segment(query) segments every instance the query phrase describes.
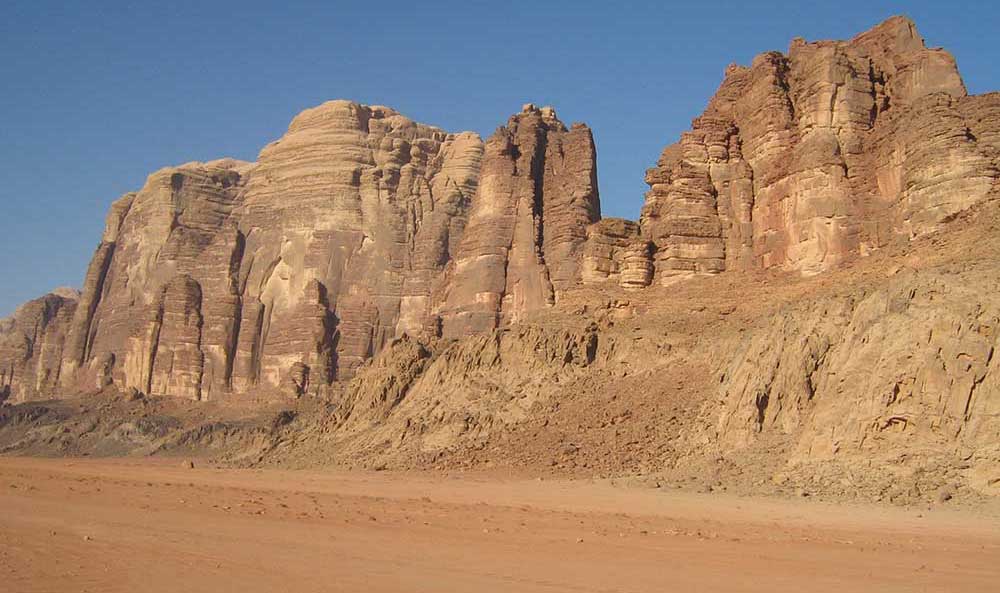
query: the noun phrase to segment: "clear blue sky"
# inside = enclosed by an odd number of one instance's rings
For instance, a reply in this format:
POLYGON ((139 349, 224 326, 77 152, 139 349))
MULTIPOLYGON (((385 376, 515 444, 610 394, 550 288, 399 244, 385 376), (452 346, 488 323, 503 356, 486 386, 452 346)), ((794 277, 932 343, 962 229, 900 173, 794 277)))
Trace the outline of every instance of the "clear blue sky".
POLYGON ((1000 26, 1000 10, 985 2, 798 2, 630 2, 413 2, 187 2, 68 2, 4 0, 0 9, 0 265, 0 316, 59 285, 78 286, 100 234, 107 205, 120 194, 141 187, 147 174, 165 165, 230 156, 253 161, 262 145, 280 136, 295 113, 334 97, 392 106, 414 119, 453 131, 474 130, 486 137, 526 102, 554 105, 563 121, 586 121, 594 131, 598 149, 600 191, 605 215, 636 217, 644 195, 643 172, 703 108, 730 62, 746 64, 760 51, 785 50, 794 35, 811 39, 848 38, 895 13, 913 17, 928 43, 954 52, 971 93, 1000 89, 996 36, 1000 26))

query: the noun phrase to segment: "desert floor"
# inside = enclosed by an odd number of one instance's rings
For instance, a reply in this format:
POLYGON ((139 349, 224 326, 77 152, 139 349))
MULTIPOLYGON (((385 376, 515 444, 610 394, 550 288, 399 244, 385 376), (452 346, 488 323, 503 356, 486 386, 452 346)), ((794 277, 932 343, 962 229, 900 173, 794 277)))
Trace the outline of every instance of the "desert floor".
POLYGON ((839 506, 808 500, 757 499, 622 487, 607 483, 555 481, 486 474, 421 475, 417 474, 220 469, 160 459, 105 460, 1 458, 0 467, 0 589, 7 592, 118 591, 349 591, 353 592, 532 591, 811 591, 997 591, 1000 586, 1000 518, 978 510, 839 506))

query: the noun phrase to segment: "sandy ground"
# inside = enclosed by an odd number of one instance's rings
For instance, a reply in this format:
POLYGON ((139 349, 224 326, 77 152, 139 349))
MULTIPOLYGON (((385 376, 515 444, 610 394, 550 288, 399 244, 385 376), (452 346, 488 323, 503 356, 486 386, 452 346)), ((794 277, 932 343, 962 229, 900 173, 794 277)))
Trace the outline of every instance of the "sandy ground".
POLYGON ((714 494, 696 495, 582 482, 543 481, 478 475, 437 475, 184 468, 178 460, 87 460, 3 458, 0 463, 0 588, 6 592, 118 591, 349 591, 354 592, 529 591, 770 591, 997 591, 1000 586, 1000 520, 990 516, 952 511, 835 506, 811 501, 738 498, 714 494))

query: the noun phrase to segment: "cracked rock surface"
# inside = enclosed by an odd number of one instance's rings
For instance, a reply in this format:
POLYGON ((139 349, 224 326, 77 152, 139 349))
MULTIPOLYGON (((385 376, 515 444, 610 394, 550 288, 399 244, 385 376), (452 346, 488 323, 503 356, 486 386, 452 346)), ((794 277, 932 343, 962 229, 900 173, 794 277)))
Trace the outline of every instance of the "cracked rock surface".
MULTIPOLYGON (((59 291, 26 304, 0 325, 0 397, 12 402, 107 390, 208 400, 241 397, 329 396, 389 346, 411 338, 422 344, 513 331, 538 312, 556 308, 590 288, 624 290, 634 295, 704 275, 787 272, 811 277, 853 265, 891 246, 933 235, 968 210, 1000 196, 1000 93, 968 96, 951 54, 925 45, 911 20, 896 16, 849 41, 793 41, 787 52, 762 53, 748 66, 731 66, 705 110, 645 175, 649 188, 639 221, 601 218, 594 136, 585 124, 564 125, 551 107, 525 106, 485 141, 472 132, 452 133, 414 121, 388 107, 334 100, 296 115, 284 136, 264 148, 255 164, 228 159, 165 168, 150 175, 142 189, 115 200, 79 293, 59 291)), ((728 383, 733 401, 758 400, 762 385, 728 383)), ((398 387, 389 385, 351 397, 359 401, 395 401, 398 387)), ((855 334, 823 331, 827 357, 855 334)), ((779 332, 782 337, 801 330, 794 323, 779 332)), ((850 325, 854 316, 828 317, 850 325)))
POLYGON ((652 242, 656 281, 667 283, 693 274, 775 267, 810 274, 822 272, 886 244, 894 234, 912 237, 933 231, 955 214, 991 196, 1000 178, 997 137, 1000 94, 969 97, 952 56, 946 50, 927 48, 910 19, 894 17, 849 41, 792 42, 787 54, 772 51, 757 56, 749 67, 730 66, 717 93, 679 142, 666 148, 645 179, 650 186, 641 220, 643 234, 652 242))

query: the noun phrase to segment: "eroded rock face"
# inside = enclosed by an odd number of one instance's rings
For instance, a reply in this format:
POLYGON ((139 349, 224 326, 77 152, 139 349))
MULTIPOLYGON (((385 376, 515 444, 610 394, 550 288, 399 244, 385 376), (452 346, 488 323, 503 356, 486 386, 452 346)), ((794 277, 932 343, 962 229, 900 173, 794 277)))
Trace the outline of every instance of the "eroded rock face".
POLYGON ((476 189, 483 149, 479 137, 470 133, 454 135, 412 121, 390 109, 336 100, 298 115, 283 138, 265 148, 251 174, 240 210, 240 231, 246 239, 239 275, 242 310, 233 381, 241 391, 257 384, 280 385, 287 370, 299 362, 307 366, 311 384, 324 384, 337 377, 351 376, 354 368, 401 333, 421 333, 431 326, 431 285, 452 257, 465 229, 468 209, 476 189))
POLYGON ((229 393, 319 394, 335 380, 351 377, 355 368, 400 335, 438 335, 445 310, 449 334, 462 335, 552 303, 557 294, 580 281, 578 252, 586 238, 586 227, 599 217, 594 146, 589 130, 579 125, 568 131, 550 108, 525 110, 487 148, 475 133, 452 134, 413 121, 388 108, 334 100, 296 116, 284 137, 264 148, 256 164, 224 160, 166 168, 151 175, 142 189, 112 204, 102 240, 87 272, 82 293, 73 303, 52 295, 32 304, 3 330, 3 388, 18 400, 57 385, 69 392, 94 391, 110 385, 150 394, 210 399, 229 393), (482 293, 501 280, 488 312, 491 323, 451 323, 452 318, 479 312, 482 293), (499 267, 472 264, 475 278, 466 278, 466 264, 495 251, 499 267), (471 211, 477 238, 463 242, 471 211), (480 178, 485 172, 486 186, 479 192, 480 178))
POLYGON ((439 450, 454 444, 458 440, 473 440, 528 418, 533 406, 552 397, 557 385, 599 367, 617 364, 630 353, 611 340, 601 344, 596 330, 584 329, 555 330, 524 324, 506 330, 495 330, 456 341, 443 341, 427 346, 411 340, 398 340, 362 369, 348 386, 342 438, 352 439, 347 450, 368 450, 394 448, 403 443, 431 451, 439 450))
POLYGON ((641 218, 642 231, 653 243, 657 280, 664 282, 695 273, 716 273, 727 269, 782 268, 814 274, 882 244, 895 234, 913 236, 932 231, 954 214, 986 198, 998 181, 996 94, 969 98, 952 56, 943 50, 926 48, 911 21, 896 16, 850 41, 793 42, 787 55, 772 51, 757 57, 750 67, 731 66, 707 109, 675 145, 667 147, 646 179, 650 187, 641 218))
POLYGON ((134 388, 142 392, 203 399, 226 386, 226 350, 234 332, 233 311, 237 300, 236 269, 243 243, 235 226, 234 209, 239 201, 249 164, 231 159, 206 163, 192 163, 155 172, 139 192, 122 197, 111 208, 102 240, 88 269, 81 298, 68 331, 68 349, 62 363, 61 382, 65 389, 88 392, 110 381, 124 389, 134 388))
POLYGON ((580 123, 568 129, 557 119, 553 109, 526 105, 520 114, 514 116, 486 142, 478 190, 469 218, 468 226, 444 285, 442 303, 439 309, 443 336, 453 337, 491 330, 506 322, 515 322, 527 311, 553 304, 561 293, 581 280, 581 256, 588 226, 601 217, 596 178, 596 154, 591 131, 580 123))
POLYGON ((642 235, 638 223, 618 218, 606 218, 590 226, 582 257, 582 278, 585 283, 597 283, 607 281, 612 281, 627 289, 639 289, 650 285, 653 274, 653 269, 650 242, 642 235))
POLYGON ((336 100, 298 115, 283 138, 264 149, 257 164, 228 161, 187 165, 155 173, 140 192, 125 197, 113 206, 105 236, 87 275, 83 297, 70 331, 71 354, 65 362, 65 379, 78 389, 91 388, 103 367, 95 361, 113 360, 114 383, 148 393, 208 399, 227 392, 276 391, 294 395, 318 392, 339 376, 349 376, 354 368, 399 332, 422 332, 429 323, 431 283, 450 258, 465 226, 466 211, 476 187, 482 144, 475 134, 452 135, 414 122, 389 109, 336 100))
POLYGON ((792 437, 791 463, 806 463, 846 456, 905 451, 910 455, 951 454, 995 472, 1000 465, 998 399, 1000 375, 998 360, 1000 306, 994 278, 975 273, 922 275, 902 274, 885 287, 866 295, 826 299, 787 311, 751 331, 723 360, 718 396, 707 407, 711 416, 708 440, 720 449, 739 450, 768 435, 780 434, 792 437))
POLYGON ((69 290, 60 290, 20 306, 12 316, 0 320, 0 403, 7 401, 23 401, 48 395, 58 387, 60 368, 67 342, 66 329, 78 306, 79 294, 69 290))
POLYGON ((77 300, 53 294, 35 302, 0 328, 0 388, 17 400, 60 389, 69 393, 115 388, 209 400, 230 393, 322 394, 333 381, 351 378, 359 366, 402 335, 453 338, 489 331, 523 320, 532 311, 555 304, 578 284, 613 283, 632 291, 697 274, 776 268, 815 274, 902 238, 924 235, 978 202, 1000 195, 1000 93, 969 97, 949 53, 927 48, 908 19, 896 17, 849 41, 793 42, 787 54, 765 52, 748 67, 732 66, 705 111, 677 143, 666 148, 645 178, 650 186, 639 222, 600 218, 594 137, 584 124, 563 125, 551 108, 527 105, 484 143, 473 133, 452 134, 408 119, 390 108, 334 100, 296 116, 284 137, 262 149, 257 164, 227 159, 166 168, 151 175, 142 189, 115 201, 77 300))

